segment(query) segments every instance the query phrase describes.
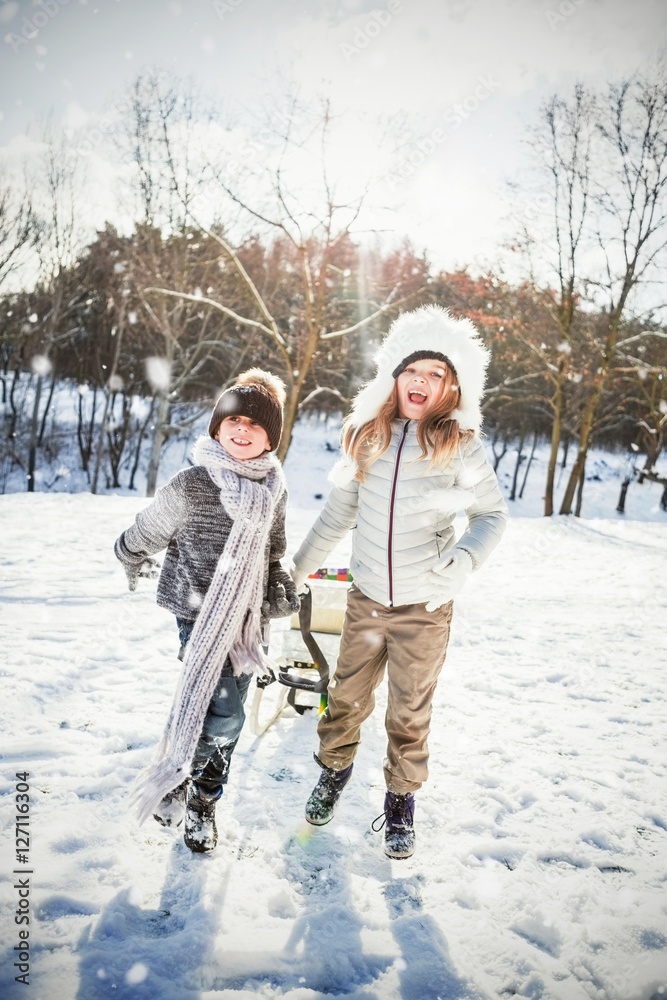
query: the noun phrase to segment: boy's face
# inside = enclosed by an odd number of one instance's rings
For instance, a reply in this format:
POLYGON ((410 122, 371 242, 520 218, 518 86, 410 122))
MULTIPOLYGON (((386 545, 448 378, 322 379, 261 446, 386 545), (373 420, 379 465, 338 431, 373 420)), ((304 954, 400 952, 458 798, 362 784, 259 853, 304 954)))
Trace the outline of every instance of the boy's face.
POLYGON ((233 458, 243 460, 258 458, 270 449, 270 444, 268 436, 264 428, 258 423, 245 416, 230 415, 223 418, 215 437, 233 458))
POLYGON ((418 420, 432 410, 442 397, 444 390, 446 371, 446 366, 439 360, 421 359, 413 362, 400 373, 396 379, 397 385, 399 412, 401 417, 418 420))

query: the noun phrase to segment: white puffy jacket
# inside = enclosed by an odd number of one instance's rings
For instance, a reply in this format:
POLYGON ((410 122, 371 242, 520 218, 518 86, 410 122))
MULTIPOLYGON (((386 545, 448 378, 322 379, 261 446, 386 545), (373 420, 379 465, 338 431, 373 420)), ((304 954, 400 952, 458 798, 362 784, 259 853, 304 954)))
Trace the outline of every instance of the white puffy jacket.
POLYGON ((437 594, 440 577, 433 572, 433 565, 448 549, 464 549, 471 557, 474 570, 480 566, 499 542, 507 522, 508 512, 494 472, 487 459, 482 442, 478 436, 461 445, 457 454, 442 468, 429 468, 428 459, 418 460, 421 454, 416 434, 416 422, 402 419, 394 422, 391 442, 387 450, 370 467, 362 484, 355 480, 333 488, 322 511, 294 557, 296 569, 307 574, 326 564, 326 557, 350 528, 354 529, 351 569, 356 586, 369 598, 388 607, 427 602, 437 594), (462 510, 467 514, 468 527, 456 543, 453 523, 456 513, 462 510))

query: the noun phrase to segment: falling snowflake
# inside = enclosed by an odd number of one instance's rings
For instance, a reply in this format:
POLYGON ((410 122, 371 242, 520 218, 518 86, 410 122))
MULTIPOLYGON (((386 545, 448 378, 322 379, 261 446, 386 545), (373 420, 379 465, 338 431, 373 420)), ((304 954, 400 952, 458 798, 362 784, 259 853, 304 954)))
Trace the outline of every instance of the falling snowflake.
POLYGON ((128 985, 135 985, 144 981, 148 974, 148 970, 147 966, 140 962, 137 962, 128 970, 125 976, 125 980, 128 985))
POLYGON ((41 354, 33 356, 31 363, 31 368, 34 373, 39 376, 46 376, 52 371, 52 364, 46 356, 41 354))
POLYGON ((167 392, 171 384, 171 367, 170 363, 167 359, 153 356, 145 359, 145 366, 146 376, 152 389, 157 392, 167 392))

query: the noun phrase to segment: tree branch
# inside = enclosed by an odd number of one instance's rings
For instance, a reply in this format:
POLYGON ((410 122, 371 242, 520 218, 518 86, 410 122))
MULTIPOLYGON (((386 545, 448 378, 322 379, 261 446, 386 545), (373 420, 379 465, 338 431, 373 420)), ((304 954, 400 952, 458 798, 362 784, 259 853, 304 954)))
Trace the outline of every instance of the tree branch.
POLYGON ((197 296, 192 294, 155 287, 145 287, 144 293, 155 293, 184 300, 200 303, 221 312, 230 318, 241 324, 262 330, 266 334, 283 348, 287 347, 285 341, 278 331, 258 321, 242 316, 229 308, 212 299, 202 296, 197 296))

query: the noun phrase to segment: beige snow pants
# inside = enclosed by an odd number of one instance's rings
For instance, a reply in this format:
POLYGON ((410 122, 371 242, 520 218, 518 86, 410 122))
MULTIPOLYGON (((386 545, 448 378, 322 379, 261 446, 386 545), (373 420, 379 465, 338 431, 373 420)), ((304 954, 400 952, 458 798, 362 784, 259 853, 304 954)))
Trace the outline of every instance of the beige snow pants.
POLYGON ((396 793, 415 792, 428 777, 428 744, 433 696, 448 644, 453 607, 452 601, 432 613, 426 612, 424 603, 388 608, 371 600, 352 584, 349 592, 337 666, 329 685, 327 709, 317 725, 320 744, 318 756, 323 765, 341 770, 353 761, 361 739, 361 725, 370 716, 375 704, 375 693, 387 667, 388 697, 385 721, 388 742, 384 770, 387 789, 396 793))

